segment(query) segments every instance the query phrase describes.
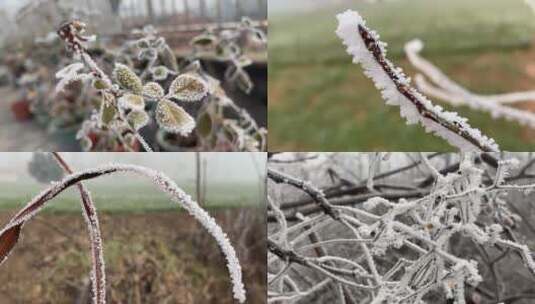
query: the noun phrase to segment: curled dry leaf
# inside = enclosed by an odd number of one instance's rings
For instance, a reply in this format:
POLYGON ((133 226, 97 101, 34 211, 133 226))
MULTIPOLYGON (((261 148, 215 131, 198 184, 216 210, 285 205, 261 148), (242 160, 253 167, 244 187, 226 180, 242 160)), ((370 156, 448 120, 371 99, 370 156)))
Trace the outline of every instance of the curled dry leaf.
POLYGON ((4 232, 4 233, 0 235, 0 265, 6 260, 9 254, 19 240, 22 224, 15 226, 5 231, 4 232))
POLYGON ((177 133, 186 136, 195 128, 195 120, 181 107, 169 100, 163 99, 158 103, 156 111, 156 120, 159 126, 166 131, 172 133, 177 133))

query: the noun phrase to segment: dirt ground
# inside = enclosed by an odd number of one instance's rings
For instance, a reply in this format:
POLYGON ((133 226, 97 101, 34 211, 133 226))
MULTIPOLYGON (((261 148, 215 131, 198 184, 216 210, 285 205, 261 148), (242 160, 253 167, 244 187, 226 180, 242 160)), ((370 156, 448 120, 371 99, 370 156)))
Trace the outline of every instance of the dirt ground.
MULTIPOLYGON (((216 243, 196 221, 184 212, 160 212, 143 214, 101 214, 100 218, 104 244, 107 279, 107 295, 109 303, 234 303, 225 260, 216 243)), ((61 214, 46 213, 37 216, 24 227, 23 238, 9 258, 0 268, 0 304, 35 303, 91 303, 89 279, 90 263, 88 238, 85 224, 81 214, 61 214)), ((266 286, 265 223, 262 209, 233 209, 210 212, 228 235, 241 261, 248 298, 247 303, 265 303, 266 286)), ((0 212, 0 224, 4 225, 15 211, 0 212)))

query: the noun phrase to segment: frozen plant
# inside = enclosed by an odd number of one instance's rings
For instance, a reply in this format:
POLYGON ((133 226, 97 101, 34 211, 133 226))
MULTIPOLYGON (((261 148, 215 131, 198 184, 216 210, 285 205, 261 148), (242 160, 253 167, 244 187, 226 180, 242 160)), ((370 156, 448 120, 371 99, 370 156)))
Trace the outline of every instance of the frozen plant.
POLYGON ((353 62, 361 64, 364 70, 364 74, 373 80, 375 85, 381 92, 383 98, 388 105, 395 105, 400 107, 401 116, 405 118, 408 124, 420 123, 426 131, 434 134, 444 139, 454 146, 463 151, 483 151, 490 152, 500 150, 494 140, 483 135, 479 130, 472 127, 467 123, 467 119, 460 117, 457 113, 444 111, 440 106, 435 105, 423 95, 411 86, 410 81, 401 70, 386 58, 386 43, 380 41, 378 34, 366 27, 365 21, 357 12, 349 10, 337 16, 339 24, 336 33, 342 40, 349 54, 353 56, 353 62))
POLYGON ((112 164, 79 172, 73 173, 58 153, 53 154, 67 174, 61 181, 52 184, 35 197, 8 222, 0 232, 0 265, 6 261, 21 237, 23 225, 35 216, 40 211, 54 198, 70 187, 77 185, 81 196, 83 213, 88 225, 91 247, 92 263, 93 267, 91 275, 93 298, 93 303, 102 304, 106 303, 105 274, 105 269, 101 236, 98 219, 95 207, 89 192, 82 182, 111 174, 124 173, 132 174, 146 178, 154 184, 159 190, 168 195, 171 200, 183 208, 199 222, 216 241, 224 254, 227 261, 227 266, 233 287, 233 297, 242 304, 246 299, 241 267, 235 251, 227 236, 213 218, 203 209, 171 179, 162 173, 148 168, 134 165, 112 164))
POLYGON ((305 160, 289 163, 270 162, 268 169, 269 188, 268 213, 268 303, 339 303, 408 304, 441 303, 439 299, 449 299, 448 303, 466 304, 465 298, 484 297, 486 302, 479 300, 474 303, 498 303, 507 299, 532 298, 533 294, 505 294, 505 278, 497 273, 498 262, 512 258, 515 275, 520 272, 531 274, 526 284, 531 287, 535 281, 534 252, 517 236, 519 223, 530 218, 512 211, 514 193, 528 194, 535 189, 535 183, 526 183, 525 179, 533 181, 534 176, 530 171, 535 162, 531 157, 523 163, 507 155, 500 159, 494 154, 473 153, 444 155, 441 162, 435 161, 441 154, 400 154, 384 155, 357 153, 353 154, 325 154, 321 163, 309 163, 305 160), (356 159, 355 165, 347 172, 335 162, 338 157, 343 160, 356 159), (466 248, 470 247, 482 253, 466 255, 466 248), (377 167, 366 172, 367 164, 375 163, 377 167), (483 285, 500 286, 489 292, 483 285), (463 250, 459 250, 460 239, 464 242, 463 250), (374 181, 373 188, 369 188, 370 180, 374 181))
POLYGON ((259 127, 246 111, 236 106, 220 86, 219 81, 204 72, 199 61, 195 60, 179 64, 173 52, 163 37, 158 36, 156 30, 150 26, 132 32, 137 38, 132 41, 127 41, 118 52, 104 58, 113 63, 111 78, 95 61, 84 46, 91 38, 83 36, 86 25, 78 21, 72 21, 64 24, 57 32, 77 61, 65 67, 56 74, 59 81, 56 90, 61 91, 66 85, 74 81, 89 83, 100 95, 99 109, 85 120, 77 136, 81 142, 84 150, 117 150, 136 151, 140 145, 147 151, 166 149, 177 150, 184 149, 181 144, 193 141, 196 149, 213 150, 265 150, 265 130, 259 127), (237 113, 238 119, 228 119, 220 109, 222 107, 232 108, 237 113), (221 138, 230 136, 229 144, 220 144, 221 138))
MULTIPOLYGON (((148 152, 153 150, 138 132, 147 125, 150 118, 145 109, 145 98, 157 103, 155 114, 155 118, 159 126, 168 132, 188 135, 193 129, 195 125, 194 119, 181 107, 170 99, 176 99, 191 102, 196 102, 202 99, 208 92, 207 83, 198 76, 191 74, 183 74, 176 77, 166 92, 158 83, 152 82, 144 83, 127 65, 116 63, 113 72, 113 80, 100 69, 85 48, 84 43, 93 39, 90 37, 82 36, 85 30, 85 23, 74 21, 62 25, 58 32, 59 36, 64 40, 68 49, 72 51, 77 59, 83 61, 71 64, 56 73, 56 77, 60 80, 55 91, 61 91, 69 83, 78 80, 91 82, 94 88, 100 91, 102 95, 99 122, 101 126, 108 126, 122 134, 124 130, 133 135, 148 152), (86 68, 88 72, 80 72, 86 68)), ((129 145, 123 141, 123 145, 129 145)))

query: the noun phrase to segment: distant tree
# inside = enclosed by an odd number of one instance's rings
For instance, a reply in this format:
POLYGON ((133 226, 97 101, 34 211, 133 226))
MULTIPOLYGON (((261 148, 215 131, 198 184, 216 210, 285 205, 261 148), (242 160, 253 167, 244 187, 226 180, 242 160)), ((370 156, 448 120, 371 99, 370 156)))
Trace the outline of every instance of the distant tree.
POLYGON ((58 181, 62 179, 64 175, 62 168, 59 166, 51 154, 47 153, 40 152, 36 152, 28 164, 28 170, 32 177, 36 179, 39 183, 49 183, 53 181, 58 181))

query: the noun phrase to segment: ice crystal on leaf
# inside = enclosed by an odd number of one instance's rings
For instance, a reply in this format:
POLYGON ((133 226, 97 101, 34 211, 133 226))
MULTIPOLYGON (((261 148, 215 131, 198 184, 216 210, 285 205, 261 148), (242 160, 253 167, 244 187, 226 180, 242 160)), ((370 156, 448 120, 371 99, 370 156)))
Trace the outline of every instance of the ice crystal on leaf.
POLYGON ((116 107, 116 102, 115 98, 112 94, 104 92, 102 96, 100 112, 100 120, 101 124, 106 125, 108 125, 115 117, 117 112, 116 107))
POLYGON ((129 113, 126 118, 130 125, 136 130, 138 130, 147 125, 150 119, 148 114, 144 111, 134 110, 129 113))
POLYGON ((126 94, 122 96, 121 96, 118 101, 119 105, 120 106, 125 109, 139 110, 143 110, 145 107, 145 102, 142 96, 133 94, 126 94))
POLYGON ((55 92, 58 93, 64 90, 66 86, 75 81, 85 80, 90 78, 89 74, 78 73, 84 68, 84 64, 78 62, 69 65, 65 67, 56 73, 56 78, 60 80, 56 86, 55 92))
POLYGON ((164 66, 158 66, 151 69, 151 72, 154 80, 158 81, 162 81, 168 78, 169 72, 168 68, 164 66))
POLYGON ((208 94, 208 84, 204 80, 197 76, 190 74, 182 74, 177 77, 172 83, 169 89, 169 96, 178 99, 178 100, 191 102, 200 100, 208 94))
POLYGON ((115 67, 113 71, 113 76, 117 82, 122 88, 130 91, 136 94, 142 94, 142 88, 143 88, 141 80, 129 67, 123 64, 116 63, 115 67))
POLYGON ((149 99, 150 100, 155 101, 160 99, 163 98, 165 93, 163 88, 158 83, 154 82, 149 82, 144 85, 143 90, 143 96, 149 99))
POLYGON ((373 80, 375 85, 381 92, 383 98, 388 105, 396 105, 400 107, 401 116, 405 118, 408 124, 420 123, 426 130, 446 140, 452 145, 464 151, 499 151, 498 145, 493 140, 485 136, 477 129, 472 128, 465 119, 452 112, 446 112, 439 106, 433 105, 427 98, 410 86, 410 81, 399 68, 395 67, 386 57, 386 44, 380 41, 378 34, 368 29, 364 20, 357 12, 349 10, 337 16, 339 24, 336 33, 343 41, 348 53, 353 56, 353 62, 362 64, 365 75, 373 80))
POLYGON ((166 131, 170 133, 178 133, 184 136, 189 135, 194 128, 196 124, 194 119, 181 107, 169 100, 163 98, 158 104, 156 110, 156 120, 159 126, 166 131))

